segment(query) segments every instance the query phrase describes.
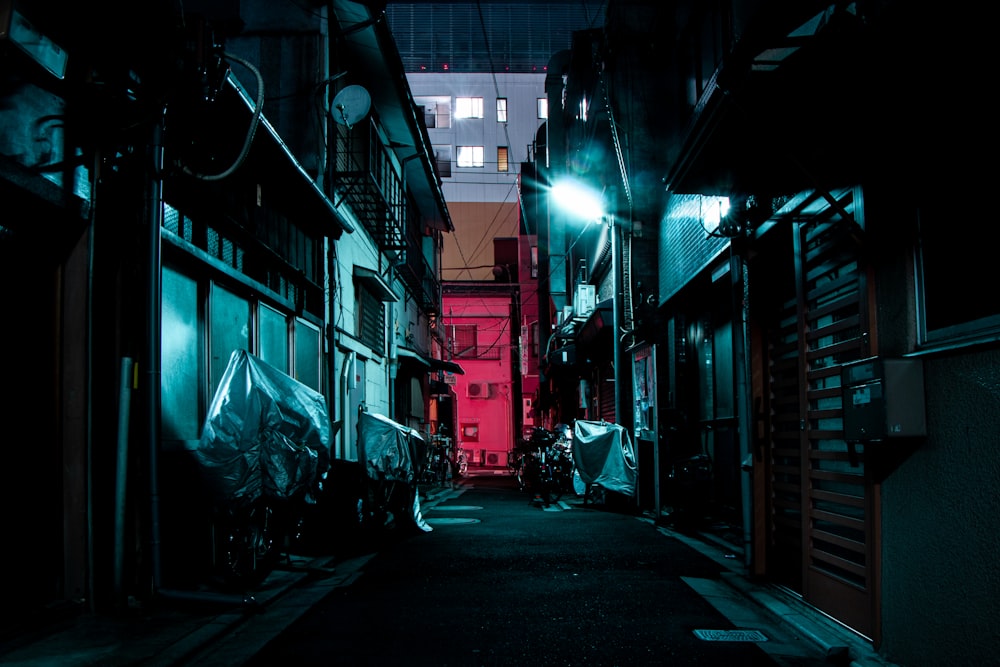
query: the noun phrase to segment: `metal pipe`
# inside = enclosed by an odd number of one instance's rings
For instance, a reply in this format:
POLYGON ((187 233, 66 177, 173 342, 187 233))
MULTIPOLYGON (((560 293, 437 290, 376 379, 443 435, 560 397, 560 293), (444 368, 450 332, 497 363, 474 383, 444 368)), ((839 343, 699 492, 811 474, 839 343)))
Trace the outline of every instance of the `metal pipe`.
POLYGON ((117 445, 117 457, 115 503, 114 556, 114 591, 117 602, 121 602, 123 590, 124 540, 125 526, 125 513, 127 493, 128 457, 128 438, 131 386, 132 359, 124 356, 121 361, 117 445))
POLYGON ((148 458, 150 527, 149 536, 153 589, 159 588, 161 579, 160 524, 158 469, 161 418, 160 411, 161 387, 161 230, 164 213, 162 195, 163 191, 164 153, 163 137, 165 114, 165 108, 159 120, 154 124, 151 148, 152 176, 149 181, 147 208, 147 303, 146 394, 148 458))
POLYGON ((741 463, 741 499, 744 559, 744 565, 749 569, 752 565, 753 546, 752 541, 752 513, 753 493, 752 488, 753 468, 747 469, 747 462, 751 461, 753 432, 751 387, 749 383, 750 371, 747 351, 749 334, 748 325, 749 312, 747 274, 747 267, 741 256, 731 248, 730 267, 732 286, 734 324, 732 333, 734 352, 734 375, 738 429, 739 454, 741 463))
POLYGON ((611 264, 613 292, 612 297, 612 321, 613 333, 612 337, 613 355, 615 423, 619 423, 622 412, 621 405, 621 392, 619 379, 623 376, 621 372, 621 350, 618 338, 620 327, 620 298, 621 282, 619 274, 619 263, 618 254, 619 250, 618 231, 613 214, 609 218, 609 228, 611 247, 611 264))
POLYGON ((350 458, 348 455, 348 428, 350 421, 350 402, 352 377, 355 354, 353 351, 345 354, 341 375, 341 421, 342 425, 340 429, 341 441, 339 458, 345 459, 350 458))

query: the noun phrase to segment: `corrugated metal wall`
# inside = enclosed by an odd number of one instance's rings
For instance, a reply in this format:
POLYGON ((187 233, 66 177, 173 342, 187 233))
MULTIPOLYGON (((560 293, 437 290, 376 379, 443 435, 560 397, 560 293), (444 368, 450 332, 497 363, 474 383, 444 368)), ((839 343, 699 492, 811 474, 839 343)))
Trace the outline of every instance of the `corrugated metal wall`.
POLYGON ((603 26, 605 2, 576 2, 388 3, 386 14, 407 72, 438 71, 460 72, 541 72, 555 53, 570 48, 573 31, 603 26))

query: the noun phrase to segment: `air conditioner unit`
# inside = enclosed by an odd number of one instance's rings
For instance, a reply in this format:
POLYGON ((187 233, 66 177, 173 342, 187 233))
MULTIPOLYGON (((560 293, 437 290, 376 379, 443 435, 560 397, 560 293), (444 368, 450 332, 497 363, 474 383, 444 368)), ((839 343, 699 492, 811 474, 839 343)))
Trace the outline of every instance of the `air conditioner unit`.
POLYGON ((466 396, 469 398, 489 398, 491 394, 491 386, 489 382, 470 382, 466 387, 466 396))

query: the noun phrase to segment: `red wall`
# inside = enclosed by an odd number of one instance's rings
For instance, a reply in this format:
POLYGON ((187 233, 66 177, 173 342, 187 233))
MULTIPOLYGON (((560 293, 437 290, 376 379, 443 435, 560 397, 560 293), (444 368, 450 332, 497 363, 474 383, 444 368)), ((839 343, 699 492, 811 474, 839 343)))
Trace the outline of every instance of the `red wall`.
POLYGON ((457 376, 455 388, 456 396, 455 416, 457 444, 464 450, 470 464, 505 467, 508 453, 514 445, 514 410, 521 410, 520 404, 514 406, 512 344, 519 332, 521 326, 510 321, 511 299, 510 295, 445 295, 443 299, 444 324, 449 339, 454 344, 452 337, 453 327, 475 326, 477 350, 463 355, 462 350, 453 348, 451 358, 462 366, 466 374, 457 376), (480 358, 498 353, 498 358, 491 359, 480 358), (469 391, 472 385, 486 391, 469 391))

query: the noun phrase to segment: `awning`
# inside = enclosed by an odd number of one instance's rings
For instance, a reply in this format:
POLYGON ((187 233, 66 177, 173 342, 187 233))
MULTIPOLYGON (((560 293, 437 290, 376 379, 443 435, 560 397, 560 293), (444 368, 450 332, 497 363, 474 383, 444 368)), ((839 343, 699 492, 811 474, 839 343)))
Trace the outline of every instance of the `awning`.
POLYGON ((398 302, 399 298, 377 272, 373 270, 358 266, 354 266, 353 271, 354 279, 365 287, 376 297, 385 302, 398 302))
POLYGON ((465 374, 464 369, 459 364, 454 362, 430 358, 430 363, 432 370, 443 370, 445 371, 463 375, 465 374))
POLYGON ((430 362, 426 357, 415 351, 404 347, 399 347, 397 350, 397 355, 400 362, 407 360, 412 361, 426 369, 430 369, 430 362))
POLYGON ((424 366, 433 371, 438 371, 442 370, 453 373, 464 375, 464 369, 457 363, 428 357, 414 350, 404 347, 397 347, 397 354, 400 361, 407 359, 412 360, 424 366))

